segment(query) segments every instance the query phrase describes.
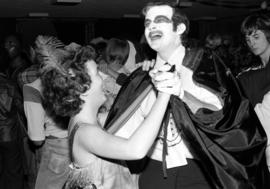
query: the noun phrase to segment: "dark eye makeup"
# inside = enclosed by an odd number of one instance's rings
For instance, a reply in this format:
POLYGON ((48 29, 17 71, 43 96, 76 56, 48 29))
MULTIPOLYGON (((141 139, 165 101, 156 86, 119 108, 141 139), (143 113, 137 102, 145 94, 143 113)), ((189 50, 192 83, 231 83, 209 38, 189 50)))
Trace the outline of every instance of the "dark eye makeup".
MULTIPOLYGON (((172 20, 167 17, 163 15, 160 15, 156 16, 153 22, 156 23, 172 23, 172 20)), ((144 23, 144 25, 146 28, 149 27, 149 26, 152 21, 150 19, 146 19, 144 23)))

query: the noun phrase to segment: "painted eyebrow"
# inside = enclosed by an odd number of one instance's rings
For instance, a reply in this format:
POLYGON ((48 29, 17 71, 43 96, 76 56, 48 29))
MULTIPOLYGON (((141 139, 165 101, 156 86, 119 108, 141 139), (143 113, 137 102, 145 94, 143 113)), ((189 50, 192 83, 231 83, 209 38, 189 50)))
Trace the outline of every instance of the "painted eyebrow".
POLYGON ((162 15, 157 15, 159 16, 156 16, 154 20, 161 18, 163 18, 169 21, 171 21, 171 19, 166 16, 162 15))
MULTIPOLYGON (((155 20, 160 18, 164 18, 169 21, 171 21, 171 19, 166 16, 162 15, 159 15, 155 17, 154 20, 155 22, 155 20)), ((145 22, 151 22, 151 20, 149 19, 145 19, 144 23, 145 22)))
MULTIPOLYGON (((164 15, 159 15, 155 17, 153 22, 156 23, 157 23, 158 18, 159 19, 163 19, 163 21, 167 23, 171 23, 173 21, 171 19, 164 15)), ((144 24, 145 26, 152 22, 152 20, 150 19, 145 19, 144 24)))

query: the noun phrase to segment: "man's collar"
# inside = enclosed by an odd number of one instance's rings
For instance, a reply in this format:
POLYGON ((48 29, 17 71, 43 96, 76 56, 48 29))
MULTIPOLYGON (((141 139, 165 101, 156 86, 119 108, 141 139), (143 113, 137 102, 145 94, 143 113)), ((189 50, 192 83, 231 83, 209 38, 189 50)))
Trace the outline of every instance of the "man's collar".
POLYGON ((155 67, 158 68, 163 65, 167 62, 171 65, 176 65, 176 70, 180 70, 180 66, 182 65, 182 61, 185 55, 185 47, 181 45, 182 46, 177 47, 169 58, 168 61, 162 59, 159 55, 158 53, 157 55, 155 67))

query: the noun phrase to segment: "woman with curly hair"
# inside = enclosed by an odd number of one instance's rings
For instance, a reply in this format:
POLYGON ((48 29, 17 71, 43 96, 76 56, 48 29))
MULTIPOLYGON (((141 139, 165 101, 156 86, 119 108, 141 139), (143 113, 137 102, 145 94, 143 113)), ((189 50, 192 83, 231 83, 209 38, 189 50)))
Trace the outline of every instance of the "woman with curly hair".
POLYGON ((82 47, 76 54, 71 61, 67 60, 60 66, 47 67, 41 77, 45 102, 51 110, 52 114, 71 117, 69 124, 69 135, 71 158, 72 163, 70 176, 66 183, 65 188, 115 188, 120 189, 137 188, 137 184, 131 175, 119 174, 120 165, 118 170, 110 164, 117 165, 115 161, 111 161, 107 159, 128 160, 142 159, 149 150, 157 135, 171 94, 163 93, 164 88, 173 82, 173 78, 169 78, 165 73, 156 73, 152 74, 153 81, 158 80, 162 77, 168 77, 167 82, 157 88, 158 92, 156 101, 149 114, 142 123, 140 127, 127 139, 115 136, 105 131, 100 125, 97 119, 97 114, 100 106, 105 102, 106 98, 103 89, 103 81, 97 69, 97 65, 93 60, 91 48, 87 47, 82 47))

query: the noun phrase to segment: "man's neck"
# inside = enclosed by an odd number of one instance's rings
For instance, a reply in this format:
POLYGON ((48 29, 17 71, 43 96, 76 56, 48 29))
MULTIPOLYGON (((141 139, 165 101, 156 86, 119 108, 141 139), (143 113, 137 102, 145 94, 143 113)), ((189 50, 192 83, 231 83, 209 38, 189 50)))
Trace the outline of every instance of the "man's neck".
POLYGON ((166 53, 158 53, 160 52, 156 53, 159 55, 157 56, 161 56, 159 57, 165 61, 168 61, 170 57, 173 53, 174 52, 166 53))
POLYGON ((183 47, 181 44, 179 45, 174 48, 167 50, 163 52, 157 52, 158 56, 165 61, 169 61, 169 60, 174 53, 177 49, 183 47))
POLYGON ((164 65, 165 62, 169 63, 171 65, 176 65, 176 70, 180 70, 181 69, 182 61, 185 55, 185 50, 184 46, 181 45, 176 48, 175 49, 171 54, 170 52, 170 56, 166 59, 161 57, 160 54, 157 55, 155 67, 156 68, 158 69, 159 68, 163 65, 164 65))

